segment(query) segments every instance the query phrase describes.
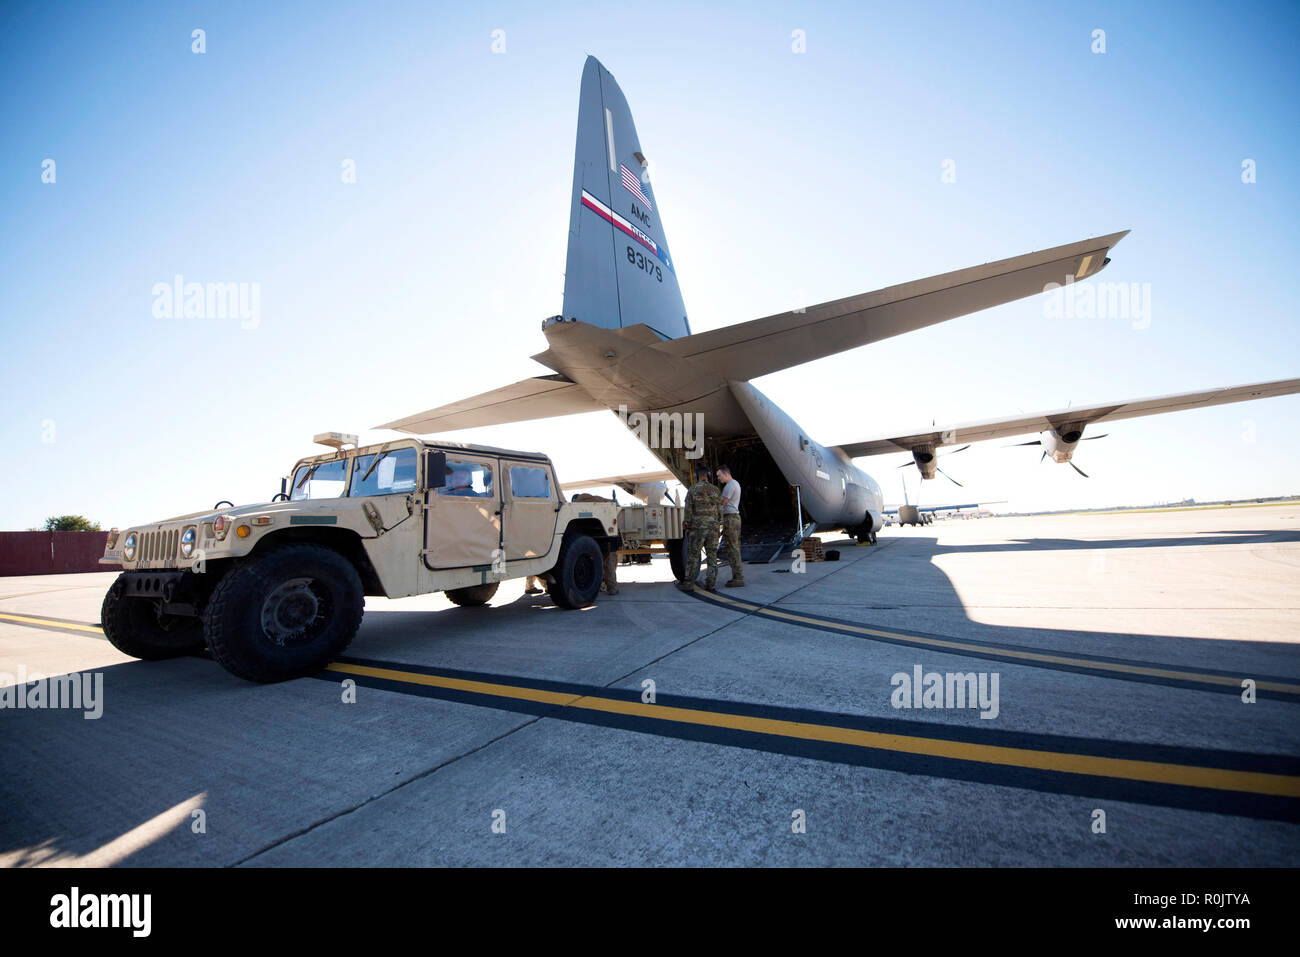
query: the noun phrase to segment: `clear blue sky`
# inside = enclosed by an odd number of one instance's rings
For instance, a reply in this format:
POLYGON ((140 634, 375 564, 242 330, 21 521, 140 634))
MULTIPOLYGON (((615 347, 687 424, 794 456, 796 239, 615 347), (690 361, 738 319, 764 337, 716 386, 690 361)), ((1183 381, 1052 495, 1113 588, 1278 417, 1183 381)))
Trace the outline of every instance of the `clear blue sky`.
MULTIPOLYGON (((596 54, 618 79, 633 108, 695 331, 1130 227, 1101 280, 1151 285, 1150 327, 1124 319, 1047 319, 1037 297, 767 377, 755 383, 828 445, 939 424, 1300 375, 1295 278, 1300 249, 1300 7, 1294 4, 603 4, 223 3, 5 4, 0 19, 4 151, 0 155, 0 440, 11 456, 0 483, 0 528, 25 528, 67 511, 119 526, 209 506, 217 500, 264 501, 318 430, 353 431, 544 371, 527 357, 546 347, 538 324, 560 309, 579 78, 586 54, 596 54), (260 283, 260 323, 153 317, 154 285, 179 274, 191 281, 260 283), (193 29, 206 30, 206 54, 191 53, 193 29), (1091 53, 1092 30, 1106 30, 1106 53, 1091 53), (1240 182, 1245 158, 1256 160, 1257 183, 1240 182), (56 183, 41 183, 43 160, 56 161, 56 183), (792 30, 806 31, 806 53, 792 53, 792 30), (345 159, 356 161, 356 183, 340 181, 345 159), (956 183, 940 181, 944 160, 955 161, 956 183), (494 29, 505 31, 505 53, 492 52, 494 29)), ((1009 508, 1048 508, 1300 492, 1299 397, 1119 423, 1077 455, 1091 480, 1037 461, 1037 450, 978 446, 949 463, 968 491, 926 482, 923 502, 962 496, 1010 499, 1009 508)), ((457 438, 551 451, 566 479, 651 466, 649 457, 609 414, 459 433, 457 438)), ((863 461, 894 499, 900 490, 895 456, 863 461)))

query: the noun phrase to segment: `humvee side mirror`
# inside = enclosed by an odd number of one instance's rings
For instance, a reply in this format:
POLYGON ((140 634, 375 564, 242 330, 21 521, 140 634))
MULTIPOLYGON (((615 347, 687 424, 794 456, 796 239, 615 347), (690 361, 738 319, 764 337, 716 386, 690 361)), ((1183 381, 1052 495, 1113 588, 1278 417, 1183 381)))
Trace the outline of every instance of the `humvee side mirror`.
POLYGON ((426 454, 425 470, 426 474, 426 487, 430 489, 444 488, 446 484, 446 452, 430 450, 426 454))

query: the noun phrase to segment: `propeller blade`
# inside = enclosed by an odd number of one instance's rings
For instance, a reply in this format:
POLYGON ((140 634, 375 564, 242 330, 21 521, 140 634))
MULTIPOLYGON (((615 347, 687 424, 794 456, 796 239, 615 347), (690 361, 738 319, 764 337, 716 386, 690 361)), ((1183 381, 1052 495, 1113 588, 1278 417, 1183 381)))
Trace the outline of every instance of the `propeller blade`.
POLYGON ((1091 436, 1085 436, 1084 440, 1100 439, 1108 436, 1108 432, 1104 434, 1097 435, 1091 436))
POLYGON ((1016 447, 1040 445, 1043 443, 1038 439, 1025 442, 1011 444, 1004 447, 1016 447))
POLYGON ((1044 449, 1040 458, 1040 464, 1045 459, 1046 455, 1046 450, 1044 449))
POLYGON ((963 484, 954 479, 941 469, 936 469, 938 472, 960 487, 964 487, 963 484))
POLYGON ((972 446, 968 444, 958 448, 946 451, 940 454, 951 455, 967 449, 972 446))
POLYGON ((1075 470, 1079 474, 1084 477, 1089 478, 1088 474, 1084 472, 1071 460, 1070 463, 1075 470))
POLYGON ((909 467, 915 464, 914 461, 909 461, 898 465, 900 466, 896 467, 900 469, 909 467))

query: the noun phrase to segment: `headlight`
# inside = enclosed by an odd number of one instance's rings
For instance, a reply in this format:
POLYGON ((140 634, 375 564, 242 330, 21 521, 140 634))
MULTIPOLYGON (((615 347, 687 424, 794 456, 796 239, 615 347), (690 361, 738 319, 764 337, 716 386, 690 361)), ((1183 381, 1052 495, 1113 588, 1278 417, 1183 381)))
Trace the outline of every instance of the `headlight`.
POLYGON ((180 540, 180 551, 182 556, 186 558, 190 558, 194 551, 196 536, 196 528, 192 526, 185 529, 180 540))
POLYGON ((218 515, 213 524, 214 535, 217 540, 224 540, 229 530, 232 521, 224 515, 218 515))
POLYGON ((116 544, 119 534, 119 529, 115 527, 110 529, 106 543, 107 549, 112 549, 116 544))
POLYGON ((126 561, 133 561, 136 555, 137 541, 137 535, 132 531, 125 539, 123 545, 123 555, 126 561))

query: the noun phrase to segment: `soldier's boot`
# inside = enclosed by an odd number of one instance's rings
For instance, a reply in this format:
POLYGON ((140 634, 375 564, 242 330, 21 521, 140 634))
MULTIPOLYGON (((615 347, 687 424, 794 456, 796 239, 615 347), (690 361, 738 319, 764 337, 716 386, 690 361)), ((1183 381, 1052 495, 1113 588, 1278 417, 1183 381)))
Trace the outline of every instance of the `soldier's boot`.
POLYGON ((745 585, 743 578, 733 578, 725 583, 725 587, 731 588, 738 587, 744 587, 745 585))
POLYGON ((696 589, 694 583, 683 581, 676 583, 675 587, 679 590, 685 592, 692 592, 696 589))

